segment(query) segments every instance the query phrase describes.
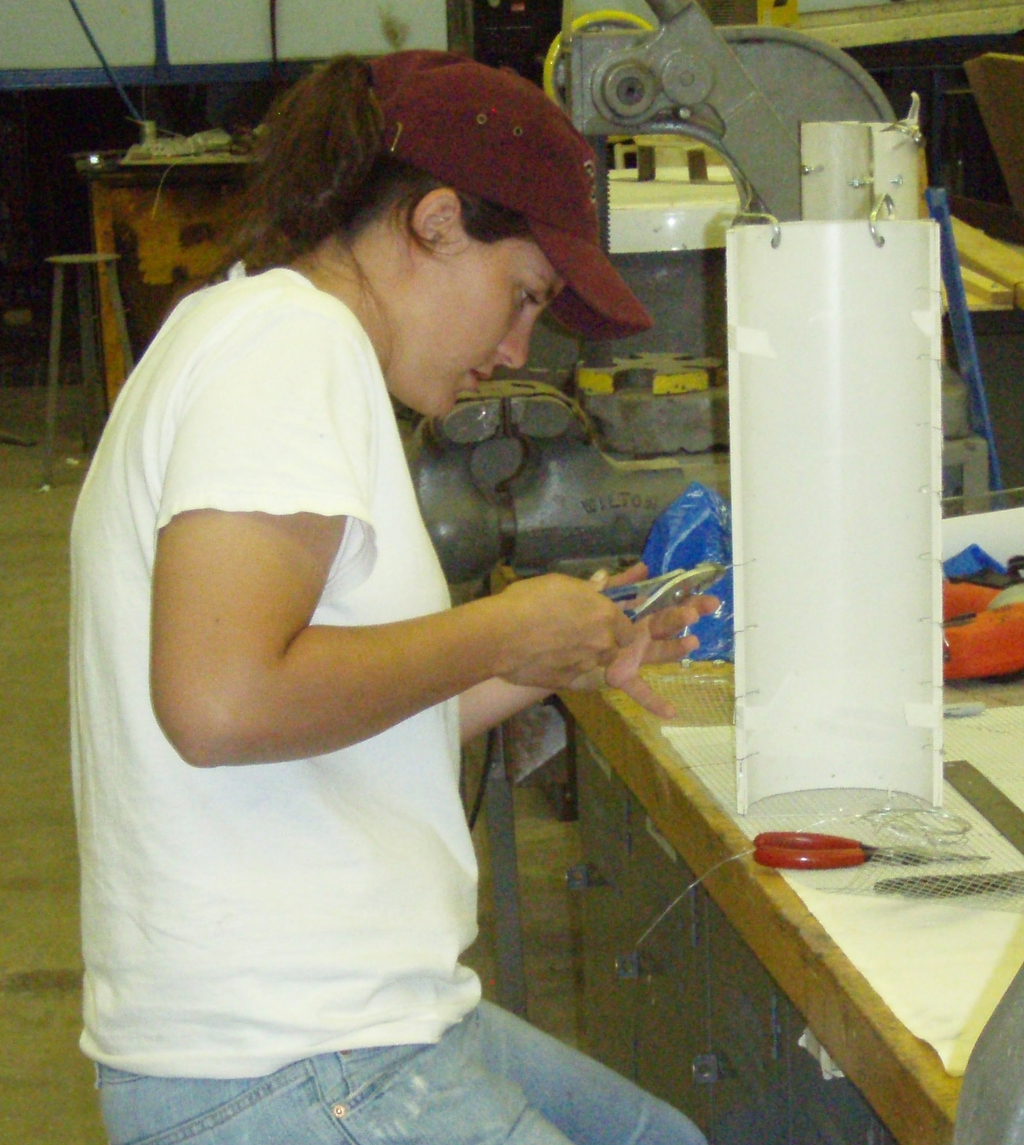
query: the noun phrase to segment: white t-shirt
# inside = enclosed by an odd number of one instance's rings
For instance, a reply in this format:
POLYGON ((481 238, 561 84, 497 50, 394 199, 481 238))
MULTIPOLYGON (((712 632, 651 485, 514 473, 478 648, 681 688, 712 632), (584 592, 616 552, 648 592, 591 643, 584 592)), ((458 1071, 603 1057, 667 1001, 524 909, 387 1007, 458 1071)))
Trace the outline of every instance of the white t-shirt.
POLYGON ((441 704, 351 748, 305 760, 201 769, 183 762, 156 723, 149 694, 150 579, 158 530, 179 512, 201 508, 286 514, 302 511, 349 517, 344 538, 312 623, 362 626, 429 614, 449 607, 448 589, 418 510, 389 397, 370 343, 349 309, 293 271, 280 269, 210 287, 178 305, 120 395, 81 493, 72 531, 72 755, 81 854, 86 1054, 115 1068, 156 1076, 257 1077, 304 1057, 337 1049, 434 1041, 478 1002, 479 982, 457 960, 476 932, 476 863, 458 792, 458 701, 441 704))

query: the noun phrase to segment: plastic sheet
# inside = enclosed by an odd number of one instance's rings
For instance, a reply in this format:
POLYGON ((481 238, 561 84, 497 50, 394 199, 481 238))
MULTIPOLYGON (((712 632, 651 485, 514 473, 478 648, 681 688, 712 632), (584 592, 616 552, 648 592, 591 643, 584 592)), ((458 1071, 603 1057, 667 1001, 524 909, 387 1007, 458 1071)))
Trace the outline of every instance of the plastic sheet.
POLYGON ((879 223, 873 234, 866 222, 802 223, 734 228, 727 239, 731 469, 735 603, 737 799, 739 810, 768 795, 815 788, 858 787, 907 792, 936 804, 941 801, 941 544, 940 278, 937 229, 931 222, 879 223))
MULTIPOLYGON (((688 569, 708 561, 728 566, 732 564, 731 516, 728 504, 713 490, 694 482, 656 518, 641 554, 652 577, 677 569, 688 569)), ((701 642, 690 658, 697 660, 733 660, 733 585, 731 570, 710 590, 722 603, 713 615, 704 617, 688 631, 701 642)))
POLYGON ((945 576, 951 578, 968 578, 985 571, 991 571, 1003 574, 1007 573, 1007 567, 996 560, 978 545, 971 545, 958 553, 946 559, 943 566, 945 576))

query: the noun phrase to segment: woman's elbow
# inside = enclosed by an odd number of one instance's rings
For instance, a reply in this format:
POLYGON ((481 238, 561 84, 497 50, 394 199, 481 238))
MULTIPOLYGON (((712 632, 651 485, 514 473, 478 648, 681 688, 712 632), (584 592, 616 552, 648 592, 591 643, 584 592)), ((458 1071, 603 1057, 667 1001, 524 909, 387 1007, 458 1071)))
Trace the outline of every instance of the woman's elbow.
POLYGON ((196 768, 207 768, 250 762, 252 737, 251 714, 254 707, 235 698, 218 697, 207 691, 162 688, 155 679, 150 686, 154 714, 164 735, 184 762, 196 768))

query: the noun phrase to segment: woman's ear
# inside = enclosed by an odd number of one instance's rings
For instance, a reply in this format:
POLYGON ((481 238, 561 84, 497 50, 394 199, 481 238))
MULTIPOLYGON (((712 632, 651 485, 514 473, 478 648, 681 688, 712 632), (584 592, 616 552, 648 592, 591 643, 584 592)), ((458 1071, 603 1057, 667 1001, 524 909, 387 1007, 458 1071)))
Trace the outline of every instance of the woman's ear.
POLYGON ((458 195, 452 188, 442 187, 428 192, 415 206, 409 221, 414 235, 423 245, 435 249, 444 249, 467 238, 462 223, 462 207, 458 195))

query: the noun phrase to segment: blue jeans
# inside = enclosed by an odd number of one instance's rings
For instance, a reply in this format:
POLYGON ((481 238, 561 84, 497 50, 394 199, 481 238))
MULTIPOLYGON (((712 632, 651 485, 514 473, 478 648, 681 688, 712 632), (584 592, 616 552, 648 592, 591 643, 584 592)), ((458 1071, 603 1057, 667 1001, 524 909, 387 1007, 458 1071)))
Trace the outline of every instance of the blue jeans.
POLYGON ((295 1063, 267 1077, 229 1080, 151 1078, 98 1066, 104 1121, 113 1145, 449 1145, 705 1145, 703 1134, 683 1115, 612 1071, 490 1004, 483 1003, 433 1045, 394 1046, 326 1054, 295 1063))

